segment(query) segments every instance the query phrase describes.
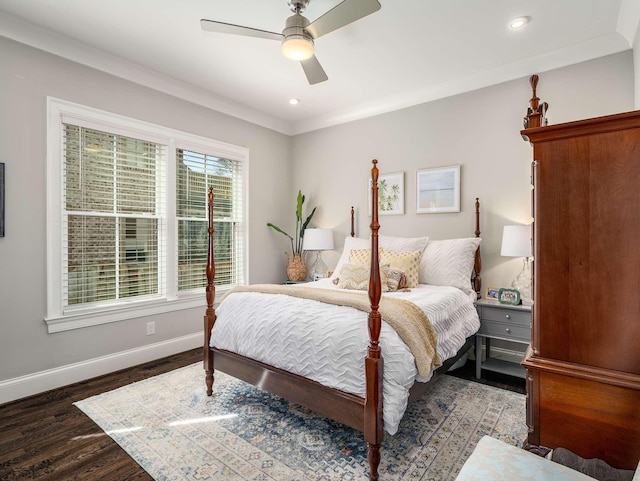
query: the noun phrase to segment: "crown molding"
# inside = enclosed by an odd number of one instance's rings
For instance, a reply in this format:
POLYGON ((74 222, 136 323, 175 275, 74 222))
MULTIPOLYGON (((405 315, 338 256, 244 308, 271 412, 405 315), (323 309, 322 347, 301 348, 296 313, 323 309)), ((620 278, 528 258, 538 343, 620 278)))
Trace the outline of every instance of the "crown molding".
POLYGON ((287 122, 228 99, 213 94, 196 86, 178 80, 108 53, 47 29, 38 26, 6 13, 0 13, 0 35, 18 42, 115 76, 136 83, 190 102, 287 135, 291 135, 291 124, 287 122))

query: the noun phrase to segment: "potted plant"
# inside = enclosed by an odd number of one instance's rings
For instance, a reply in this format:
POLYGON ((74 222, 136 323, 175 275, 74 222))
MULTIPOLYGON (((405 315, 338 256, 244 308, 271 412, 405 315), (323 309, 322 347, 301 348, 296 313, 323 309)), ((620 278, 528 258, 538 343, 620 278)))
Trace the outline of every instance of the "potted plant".
POLYGON ((303 205, 306 197, 299 191, 297 197, 296 211, 295 238, 277 226, 271 223, 267 223, 267 226, 288 237, 291 242, 292 255, 286 252, 288 260, 287 269, 287 274, 290 281, 304 281, 306 277, 306 269, 305 254, 303 251, 303 245, 304 233, 312 218, 315 212, 317 207, 314 207, 310 215, 303 221, 303 205))

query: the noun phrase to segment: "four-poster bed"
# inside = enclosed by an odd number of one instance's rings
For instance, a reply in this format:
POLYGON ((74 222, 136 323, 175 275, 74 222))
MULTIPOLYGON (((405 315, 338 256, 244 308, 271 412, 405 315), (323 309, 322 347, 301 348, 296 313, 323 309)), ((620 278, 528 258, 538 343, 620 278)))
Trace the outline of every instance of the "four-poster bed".
MULTIPOLYGON (((329 278, 321 288, 290 286, 257 286, 233 290, 218 307, 218 314, 214 309, 215 290, 213 282, 215 272, 213 254, 213 193, 209 191, 209 239, 206 288, 207 308, 204 318, 204 364, 207 394, 212 396, 214 377, 214 357, 216 369, 363 432, 368 446, 368 460, 371 480, 377 480, 381 445, 385 429, 393 434, 409 400, 416 398, 430 387, 432 380, 447 370, 472 347, 474 335, 479 326, 473 302, 480 289, 479 203, 476 198, 476 215, 475 242, 464 244, 472 247, 471 256, 472 272, 465 273, 468 294, 448 286, 434 286, 430 296, 441 304, 447 304, 448 314, 440 316, 432 308, 412 305, 422 286, 398 294, 399 299, 382 298, 382 292, 387 290, 385 265, 381 266, 380 255, 385 255, 384 244, 379 252, 378 191, 378 168, 374 159, 372 170, 372 201, 371 238, 367 241, 370 260, 367 314, 359 310, 353 329, 346 334, 340 332, 338 344, 351 335, 362 335, 353 345, 341 344, 323 354, 322 362, 312 359, 306 363, 319 370, 315 381, 301 368, 305 375, 293 372, 297 367, 278 360, 282 365, 277 367, 265 356, 260 345, 241 344, 237 339, 254 337, 254 344, 259 343, 263 332, 273 337, 274 342, 298 329, 292 323, 280 328, 267 314, 257 324, 238 332, 238 323, 231 321, 234 309, 245 312, 249 297, 262 299, 268 296, 269 302, 284 292, 288 302, 286 310, 305 312, 309 309, 304 302, 317 302, 296 298, 314 291, 340 291, 329 278), (460 319, 451 336, 438 332, 439 339, 446 339, 438 349, 449 349, 441 356, 435 344, 414 351, 415 340, 406 334, 408 327, 388 313, 401 309, 402 313, 410 311, 408 304, 420 312, 415 314, 417 318, 430 316, 426 322, 417 321, 420 340, 436 338, 435 330, 442 331, 447 319, 434 329, 429 321, 450 317, 460 319), (322 366, 344 355, 346 351, 352 351, 357 360, 345 363, 354 365, 356 380, 348 387, 341 388, 341 382, 350 383, 349 374, 335 367, 327 369, 340 372, 321 372, 322 366), (399 380, 398 395, 391 387, 398 372, 411 382, 399 380), (411 363, 412 374, 403 374, 407 362, 411 363), (362 341, 368 332, 368 345, 364 346, 362 341), (214 324, 217 338, 212 340, 214 324), (364 374, 360 365, 364 356, 364 374), (385 359, 389 364, 385 373, 385 359), (383 397, 387 408, 383 409, 383 397)), ((358 296, 358 303, 362 305, 363 294, 343 291, 331 293, 330 307, 313 322, 308 322, 304 329, 328 332, 348 323, 341 318, 338 325, 333 318, 346 310, 353 310, 342 302, 358 296)), ((260 317, 261 307, 237 317, 244 321, 246 317, 260 317)), ((301 346, 302 353, 291 353, 297 364, 304 353, 315 349, 301 346)), ((294 351, 308 339, 286 343, 294 351)), ((353 207, 350 234, 354 238, 353 207)), ((426 250, 426 236, 421 249, 426 250)))

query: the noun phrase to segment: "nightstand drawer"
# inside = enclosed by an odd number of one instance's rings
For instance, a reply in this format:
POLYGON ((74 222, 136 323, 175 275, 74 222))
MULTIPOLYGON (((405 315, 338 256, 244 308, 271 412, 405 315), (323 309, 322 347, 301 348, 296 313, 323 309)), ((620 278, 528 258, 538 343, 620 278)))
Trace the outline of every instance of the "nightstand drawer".
POLYGON ((499 338, 511 340, 517 340, 526 342, 530 342, 530 330, 528 321, 526 327, 516 324, 510 324, 502 322, 498 322, 490 321, 485 318, 482 321, 478 334, 494 338, 499 338))
POLYGON ((494 321, 512 324, 515 327, 520 326, 530 330, 531 324, 531 313, 526 311, 521 312, 514 310, 508 310, 483 306, 481 315, 483 321, 494 321))

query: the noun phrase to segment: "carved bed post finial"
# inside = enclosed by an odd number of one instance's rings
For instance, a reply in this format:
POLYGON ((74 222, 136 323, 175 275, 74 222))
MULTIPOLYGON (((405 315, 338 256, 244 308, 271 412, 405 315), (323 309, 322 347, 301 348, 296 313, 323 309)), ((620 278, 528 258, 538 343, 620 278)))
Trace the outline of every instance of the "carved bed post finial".
POLYGON ((364 412, 364 429, 365 439, 368 444, 368 459, 370 470, 369 477, 370 481, 378 481, 378 469, 380 462, 380 450, 383 438, 383 396, 382 392, 383 374, 383 361, 379 344, 379 338, 381 330, 381 315, 378 310, 382 291, 379 267, 378 234, 379 227, 378 216, 378 180, 379 172, 377 166, 378 161, 374 159, 372 162, 373 166, 371 170, 372 182, 371 196, 372 208, 371 233, 371 267, 369 283, 369 297, 371 309, 368 318, 368 325, 370 342, 365 360, 366 390, 364 412))
MULTIPOLYGON (((481 254, 480 247, 478 247, 475 254, 474 264, 473 279, 473 287, 475 291, 478 299, 481 295, 482 282, 480 274, 482 266, 481 254)), ((480 227, 480 205, 479 198, 476 198, 475 205, 475 237, 479 238, 481 234, 480 227)))
POLYGON ((208 248, 206 270, 207 283, 206 292, 207 309, 204 318, 204 358, 205 381, 207 389, 207 395, 211 397, 214 381, 213 354, 210 348, 211 331, 216 320, 216 316, 214 307, 215 291, 214 281, 215 273, 214 246, 214 198, 213 187, 210 187, 208 194, 208 248))
POLYGON ((355 221, 354 223, 355 215, 355 211, 353 205, 351 208, 351 231, 350 233, 351 237, 355 237, 355 227, 354 229, 355 221))

